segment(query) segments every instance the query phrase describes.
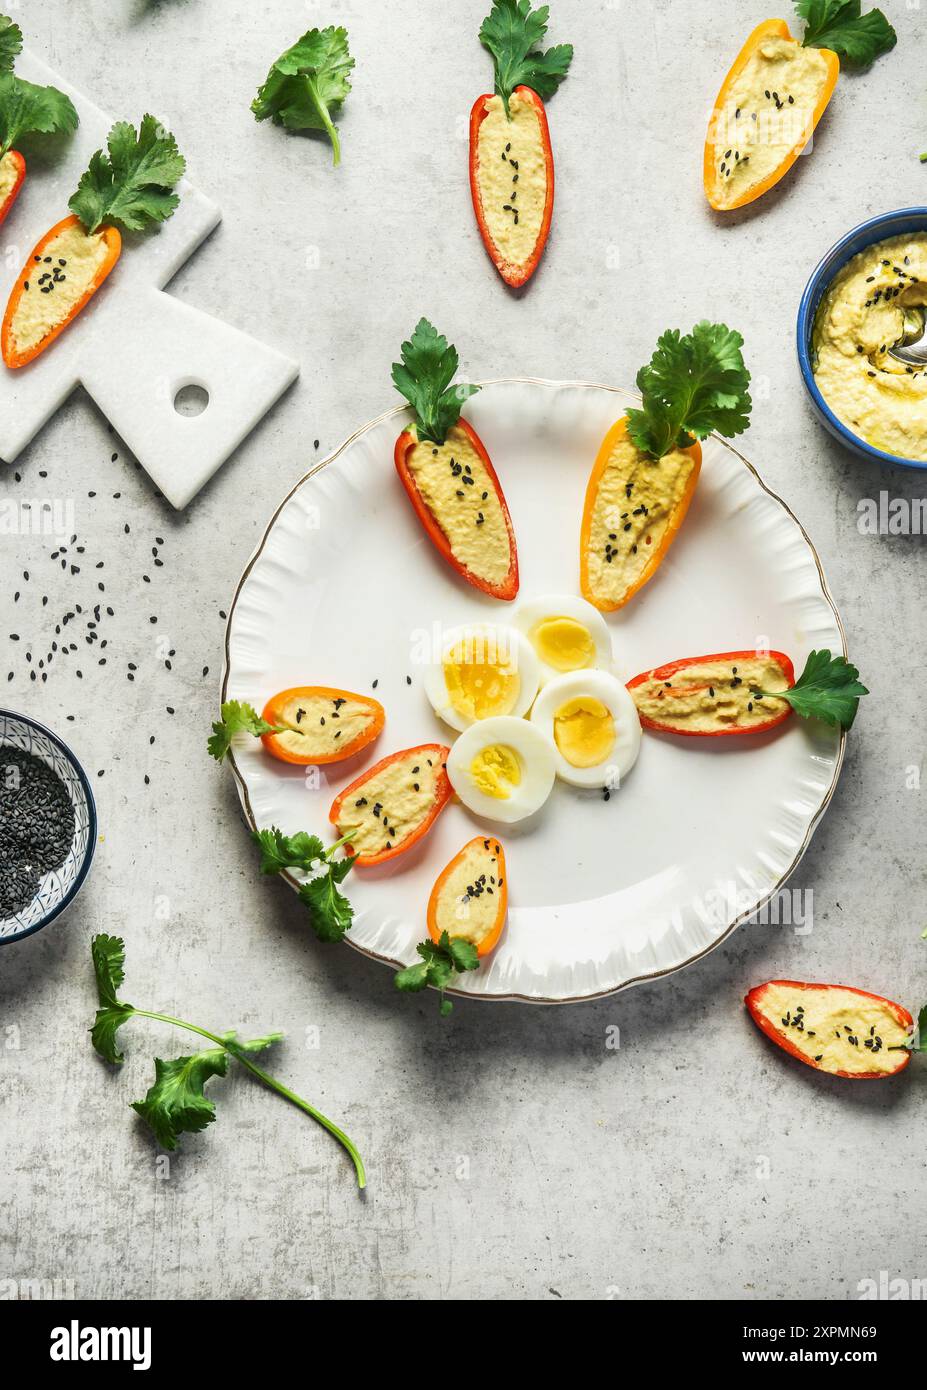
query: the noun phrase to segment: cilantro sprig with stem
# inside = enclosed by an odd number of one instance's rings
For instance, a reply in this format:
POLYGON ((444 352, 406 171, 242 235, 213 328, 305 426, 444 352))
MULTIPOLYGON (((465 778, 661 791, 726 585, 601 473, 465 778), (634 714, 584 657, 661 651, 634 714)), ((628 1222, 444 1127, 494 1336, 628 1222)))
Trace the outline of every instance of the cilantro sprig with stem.
POLYGON ((752 689, 753 695, 787 701, 801 718, 818 718, 828 725, 850 730, 855 719, 860 698, 870 692, 859 682, 859 670, 841 655, 835 656, 828 650, 811 651, 800 677, 790 689, 775 692, 752 689))
POLYGON ((561 44, 544 51, 539 50, 548 28, 549 8, 546 4, 532 11, 530 0, 493 0, 493 9, 483 22, 479 34, 480 41, 493 57, 495 72, 495 92, 501 96, 507 116, 512 92, 519 86, 529 87, 545 100, 552 96, 566 76, 574 51, 571 44, 561 44))
POLYGON ((20 27, 9 17, 0 14, 0 159, 13 149, 24 135, 35 133, 43 134, 72 133, 79 123, 78 113, 69 97, 55 87, 37 85, 16 77, 13 72, 15 61, 22 49, 23 37, 20 27))
POLYGON ((742 357, 743 337, 725 325, 701 321, 685 336, 678 330, 669 330, 660 337, 652 360, 638 371, 637 384, 642 396, 642 408, 627 410, 628 436, 640 451, 658 460, 673 449, 685 448, 715 432, 729 438, 747 430, 752 403, 748 390, 750 378, 742 357))
POLYGON ((220 720, 212 723, 212 734, 207 741, 207 748, 212 757, 221 762, 229 752, 235 735, 242 732, 257 738, 267 734, 276 734, 286 732, 303 733, 288 726, 272 725, 259 716, 252 705, 243 701, 230 700, 223 703, 220 712, 220 720))
POLYGON ((252 832, 252 838, 261 852, 260 873, 272 876, 293 868, 312 876, 299 886, 298 895, 307 909, 313 930, 320 940, 333 943, 341 942, 353 923, 353 908, 339 887, 355 865, 353 857, 334 858, 336 852, 351 840, 356 832, 352 831, 327 848, 318 836, 302 832, 288 836, 275 827, 252 832))
POLYGON ((129 122, 117 122, 108 133, 106 152, 97 149, 68 205, 90 236, 105 224, 116 224, 128 231, 143 232, 168 219, 179 204, 179 197, 173 190, 185 172, 185 161, 178 148, 174 137, 152 114, 145 114, 137 131, 129 122))
POLYGON ((410 404, 415 412, 415 426, 419 439, 442 445, 449 431, 457 422, 465 402, 480 390, 478 386, 460 383, 451 386, 460 362, 456 349, 424 316, 419 321, 410 339, 401 345, 401 362, 392 364, 392 379, 396 388, 410 404))
POLYGON ((281 1032, 239 1042, 235 1032, 217 1033, 162 1012, 137 1008, 118 997, 125 978, 125 948, 123 939, 100 933, 93 939, 91 949, 99 1002, 91 1035, 94 1048, 105 1061, 119 1066, 125 1059, 117 1040, 118 1031, 133 1018, 144 1018, 172 1025, 201 1036, 213 1045, 208 1049, 166 1061, 155 1057, 155 1080, 144 1098, 131 1106, 151 1128, 161 1146, 174 1151, 182 1134, 200 1132, 216 1119, 215 1104, 205 1095, 205 1085, 212 1077, 226 1075, 230 1057, 262 1084, 302 1110, 324 1128, 343 1146, 353 1162, 359 1188, 366 1187, 365 1167, 356 1146, 344 1132, 317 1109, 255 1063, 251 1057, 282 1040, 281 1032))
POLYGON ((318 130, 327 134, 333 148, 333 165, 339 165, 341 156, 340 136, 333 121, 352 88, 348 75, 355 65, 349 51, 347 31, 341 26, 310 30, 280 56, 272 66, 251 107, 256 119, 262 121, 268 118, 290 130, 318 130))
POLYGON ((451 938, 445 930, 437 943, 430 939, 419 943, 416 948, 421 960, 397 972, 394 978, 395 987, 404 992, 418 992, 431 986, 439 990, 439 1011, 442 1017, 447 1017, 453 1010, 453 1002, 445 997, 444 991, 456 975, 478 969, 479 960, 476 948, 470 941, 459 937, 451 938))
POLYGON ((894 48, 898 35, 882 11, 876 8, 862 14, 862 0, 795 0, 795 9, 806 25, 802 40, 802 46, 830 49, 849 66, 859 68, 868 67, 880 56, 894 48))

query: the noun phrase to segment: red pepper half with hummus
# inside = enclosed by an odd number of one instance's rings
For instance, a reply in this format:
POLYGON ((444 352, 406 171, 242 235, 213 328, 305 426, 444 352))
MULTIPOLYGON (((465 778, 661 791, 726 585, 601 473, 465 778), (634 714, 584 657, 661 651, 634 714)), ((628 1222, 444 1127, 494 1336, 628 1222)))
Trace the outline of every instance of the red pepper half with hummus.
POLYGON ((451 384, 459 366, 457 351, 424 317, 401 349, 402 362, 392 364, 392 381, 416 412, 414 422, 399 435, 394 454, 396 469, 425 532, 443 558, 465 581, 489 596, 504 600, 515 599, 519 586, 517 552, 513 526, 502 488, 487 451, 475 430, 461 416, 462 404, 480 389, 474 385, 451 384))
POLYGON ((452 790, 445 768, 449 747, 435 744, 427 744, 395 752, 364 772, 337 796, 330 810, 329 819, 342 837, 349 837, 344 850, 359 867, 370 867, 395 858, 413 847, 431 828, 451 797, 452 790))
POLYGON ((817 1070, 848 1079, 881 1079, 898 1074, 909 1065, 913 1052, 927 1050, 927 1005, 922 1011, 917 1035, 912 1015, 904 1007, 884 997, 843 985, 813 984, 789 980, 772 980, 750 990, 744 1001, 754 1022, 772 1042, 796 1059, 817 1070))
POLYGON ((741 335, 722 324, 700 323, 686 336, 672 329, 662 335, 650 363, 640 369, 636 381, 642 397, 642 408, 629 410, 607 433, 595 461, 587 487, 580 536, 580 587, 585 599, 603 612, 619 610, 654 576, 678 532, 692 501, 701 468, 700 440, 715 430, 728 438, 747 429, 752 402, 747 389, 751 377, 743 362, 741 335))
POLYGON ((547 31, 548 5, 531 10, 530 0, 494 0, 492 12, 484 21, 478 37, 492 55, 495 68, 495 93, 480 95, 473 107, 470 120, 470 188, 478 227, 489 256, 505 282, 515 288, 524 285, 536 271, 549 235, 554 204, 554 164, 545 105, 566 75, 573 55, 572 45, 562 44, 541 53, 538 48, 547 31))
POLYGON ((22 48, 22 34, 18 25, 6 16, 0 14, 0 225, 4 221, 21 191, 26 175, 26 160, 15 146, 23 137, 35 134, 72 133, 78 125, 78 114, 69 97, 54 87, 36 85, 16 77, 13 72, 14 63, 22 48))
POLYGON ((50 229, 32 249, 10 295, 0 330, 0 345, 5 366, 15 369, 25 366, 46 349, 80 313, 114 268, 121 252, 122 242, 119 227, 131 232, 145 232, 170 217, 180 201, 172 190, 184 173, 185 162, 172 135, 151 115, 144 115, 137 133, 131 124, 119 121, 109 132, 106 152, 96 151, 69 204, 72 213, 50 229))
POLYGON ((842 656, 835 657, 828 651, 812 651, 797 682, 791 658, 779 651, 740 650, 675 661, 638 674, 627 685, 645 729, 686 736, 711 737, 764 733, 784 722, 793 712, 804 718, 817 718, 830 725, 850 729, 861 697, 869 692, 858 680, 859 671, 842 656))
POLYGON ((780 182, 804 152, 835 90, 842 62, 851 67, 863 68, 896 45, 896 33, 880 9, 861 14, 861 0, 795 0, 795 10, 806 25, 800 42, 781 18, 764 21, 754 29, 725 79, 715 105, 704 150, 703 173, 706 196, 713 210, 730 211, 754 202, 780 182))

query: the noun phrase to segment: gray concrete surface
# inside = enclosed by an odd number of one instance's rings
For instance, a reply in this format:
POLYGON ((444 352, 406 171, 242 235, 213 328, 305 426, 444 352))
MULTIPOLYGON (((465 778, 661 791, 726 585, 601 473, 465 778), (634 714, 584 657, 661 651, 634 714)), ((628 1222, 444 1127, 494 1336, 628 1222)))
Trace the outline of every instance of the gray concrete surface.
POLYGON ((811 419, 794 363, 793 322, 802 285, 824 249, 864 215, 925 200, 924 11, 885 0, 901 41, 868 75, 844 78, 813 149, 784 188, 750 212, 716 222, 703 201, 699 171, 705 118, 723 73, 749 29, 773 9, 762 0, 554 0, 554 39, 575 42, 575 67, 550 108, 559 182, 555 229, 542 270, 525 294, 508 295, 487 261, 474 228, 466 182, 466 113, 491 74, 476 34, 487 0, 437 6, 409 0, 255 4, 240 0, 33 0, 16 10, 34 48, 108 109, 134 117, 150 108, 175 128, 195 181, 223 205, 225 221, 175 282, 173 292, 299 356, 303 378, 183 516, 160 503, 87 397, 77 393, 0 483, 2 496, 73 498, 86 562, 76 578, 50 562, 48 539, 2 537, 0 699, 65 731, 95 777, 103 834, 91 883, 66 921, 0 954, 0 1279, 6 1295, 52 1279, 79 1297, 578 1299, 856 1297, 863 1278, 926 1276, 922 1069, 893 1084, 854 1087, 804 1071, 767 1047, 740 1007, 746 987, 776 974, 857 983, 919 1005, 927 995, 923 837, 924 540, 860 536, 855 513, 861 497, 921 495, 917 474, 879 472, 834 447, 811 419), (382 966, 311 940, 290 893, 257 877, 230 778, 202 751, 221 668, 222 616, 241 568, 274 505, 306 467, 393 400, 387 372, 398 342, 425 312, 459 343, 472 376, 526 374, 629 384, 660 330, 710 315, 743 329, 759 398, 745 450, 815 539, 871 694, 853 735, 840 788, 793 885, 813 895, 813 931, 751 927, 688 972, 607 1000, 559 1010, 464 1004, 443 1024, 432 1000, 399 998, 382 966), (360 1201, 341 1153, 315 1126, 241 1077, 214 1084, 219 1122, 166 1163, 126 1105, 148 1086, 152 1054, 182 1050, 180 1037, 154 1024, 132 1026, 124 1072, 108 1075, 85 1036, 95 1006, 87 947, 95 930, 123 933, 129 946, 127 997, 213 1026, 286 1029, 275 1069, 350 1131, 370 1164, 370 1192, 360 1201), (342 123, 344 166, 333 172, 326 146, 254 124, 247 106, 271 59, 311 23, 346 22, 359 66, 342 123), (108 665, 89 650, 34 683, 6 635, 18 630, 40 655, 60 611, 96 600, 96 557, 106 560, 108 665), (156 643, 166 636, 176 653, 168 673, 156 643))

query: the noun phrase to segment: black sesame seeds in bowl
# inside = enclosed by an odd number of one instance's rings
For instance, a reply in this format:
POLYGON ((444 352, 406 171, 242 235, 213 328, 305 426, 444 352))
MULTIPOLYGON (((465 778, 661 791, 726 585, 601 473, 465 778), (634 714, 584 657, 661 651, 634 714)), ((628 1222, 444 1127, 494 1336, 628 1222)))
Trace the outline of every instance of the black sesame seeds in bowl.
POLYGON ((97 818, 93 796, 86 774, 71 750, 50 730, 24 715, 0 709, 0 946, 20 939, 46 926, 67 908, 80 890, 92 862, 97 836, 97 818))

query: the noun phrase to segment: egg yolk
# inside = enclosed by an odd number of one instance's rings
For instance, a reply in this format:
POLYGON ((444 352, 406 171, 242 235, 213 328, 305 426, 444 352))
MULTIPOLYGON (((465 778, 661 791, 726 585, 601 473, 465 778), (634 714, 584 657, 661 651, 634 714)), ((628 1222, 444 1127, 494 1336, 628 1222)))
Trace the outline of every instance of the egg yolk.
POLYGON ((472 761, 470 767, 470 776, 475 787, 484 794, 495 799, 504 800, 509 798, 513 789, 521 783, 521 767, 517 754, 509 747, 502 745, 489 745, 481 750, 472 761))
POLYGON ((616 734, 612 712, 600 701, 590 697, 577 697, 560 706, 554 715, 554 736, 557 747, 567 762, 573 767, 584 768, 597 766, 608 758, 614 746, 616 734))
POLYGON ((580 622, 572 618, 561 616, 543 619, 532 631, 532 641, 539 656, 547 665, 558 671, 564 672, 591 667, 595 660, 595 646, 588 629, 580 622))
POLYGON ((497 715, 506 715, 514 708, 520 689, 520 681, 511 653, 495 646, 491 641, 482 639, 468 639, 454 647, 446 656, 443 663, 445 683, 451 705, 461 716, 474 721, 497 715))

